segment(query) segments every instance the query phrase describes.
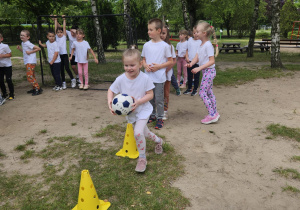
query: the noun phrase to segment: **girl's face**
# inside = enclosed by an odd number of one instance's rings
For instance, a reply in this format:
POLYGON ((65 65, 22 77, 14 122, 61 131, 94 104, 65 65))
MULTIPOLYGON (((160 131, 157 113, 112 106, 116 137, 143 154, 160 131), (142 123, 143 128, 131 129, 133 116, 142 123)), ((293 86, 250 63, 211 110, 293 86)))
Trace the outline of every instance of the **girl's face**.
POLYGON ((56 33, 59 38, 61 38, 63 35, 63 31, 59 30, 58 29, 57 33, 56 33))
POLYGON ((164 28, 163 29, 160 35, 160 37, 164 42, 166 40, 167 34, 167 28, 162 27, 164 28))
POLYGON ((180 41, 186 41, 186 38, 187 36, 183 34, 180 34, 179 37, 180 41))
POLYGON ((193 35, 194 39, 198 40, 196 39, 198 39, 196 33, 197 33, 196 29, 193 29, 193 35))
POLYGON ((80 33, 76 33, 76 37, 77 41, 82 41, 85 36, 84 34, 80 33))
POLYGON ((72 37, 76 37, 76 30, 74 29, 72 29, 70 30, 71 34, 72 37))
POLYGON ((48 32, 47 37, 51 44, 52 43, 55 41, 55 35, 53 33, 49 33, 48 32))
POLYGON ((203 31, 203 27, 200 25, 198 25, 196 29, 196 36, 198 40, 199 38, 202 42, 206 37, 206 32, 203 31))
POLYGON ((140 70, 142 66, 142 61, 138 60, 140 59, 136 57, 138 56, 127 56, 123 58, 123 64, 126 76, 130 79, 135 79, 139 74, 140 70))

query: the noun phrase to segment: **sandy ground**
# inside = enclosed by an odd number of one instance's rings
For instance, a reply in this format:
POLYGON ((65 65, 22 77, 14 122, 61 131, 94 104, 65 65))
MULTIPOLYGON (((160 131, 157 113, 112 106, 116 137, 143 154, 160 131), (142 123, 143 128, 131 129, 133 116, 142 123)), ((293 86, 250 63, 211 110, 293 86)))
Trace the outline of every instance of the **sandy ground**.
MULTIPOLYGON (((183 194, 191 200, 191 206, 188 210, 245 209, 299 209, 300 204, 299 195, 281 191, 283 187, 290 185, 300 189, 300 181, 284 178, 271 171, 278 167, 299 169, 299 163, 290 160, 293 155, 300 155, 300 143, 279 137, 274 140, 267 140, 266 126, 271 123, 278 123, 290 127, 300 127, 300 72, 296 72, 294 76, 264 80, 260 79, 254 82, 234 87, 214 87, 218 109, 221 116, 219 123, 208 125, 204 125, 199 122, 207 113, 201 99, 197 96, 183 95, 178 97, 171 93, 170 99, 169 118, 162 130, 156 132, 166 136, 166 141, 173 145, 178 153, 182 154, 185 158, 185 168, 186 174, 172 185, 182 190, 183 194)), ((0 160, 2 170, 9 172, 16 171, 27 174, 35 174, 42 171, 42 163, 34 159, 25 165, 20 159, 20 154, 13 149, 17 146, 32 138, 39 144, 32 146, 36 150, 42 149, 49 137, 58 136, 74 135, 84 137, 89 141, 96 141, 91 137, 95 132, 109 124, 120 123, 125 121, 123 117, 113 116, 108 111, 106 99, 106 92, 97 90, 81 91, 69 88, 63 91, 55 92, 46 87, 42 95, 34 97, 25 93, 29 87, 26 81, 16 85, 16 100, 6 102, 0 109, 0 148, 7 154, 6 158, 0 160), (47 130, 46 134, 38 134, 43 129, 47 130), (72 127, 72 123, 78 124, 72 127)), ((93 85, 93 89, 103 87, 93 85)))

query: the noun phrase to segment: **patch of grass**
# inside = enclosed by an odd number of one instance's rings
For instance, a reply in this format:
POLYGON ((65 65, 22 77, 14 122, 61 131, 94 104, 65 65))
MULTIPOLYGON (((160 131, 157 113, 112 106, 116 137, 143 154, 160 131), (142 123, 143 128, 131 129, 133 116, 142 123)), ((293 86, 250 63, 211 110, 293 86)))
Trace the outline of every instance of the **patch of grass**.
POLYGON ((26 145, 17 145, 15 148, 16 151, 24 151, 26 149, 26 145))
POLYGON ((34 176, 8 175, 0 172, 0 194, 2 198, 1 208, 6 209, 33 209, 37 210, 48 209, 70 209, 74 208, 78 201, 79 185, 81 177, 81 171, 85 169, 89 170, 94 185, 98 195, 101 200, 107 199, 111 204, 110 209, 131 209, 133 205, 138 209, 183 209, 189 206, 189 201, 181 194, 180 190, 171 186, 173 181, 184 173, 182 162, 183 160, 182 156, 176 154, 173 147, 167 143, 163 145, 164 152, 161 156, 154 153, 155 142, 151 141, 147 141, 147 157, 148 165, 145 173, 137 173, 134 171, 137 161, 127 158, 118 157, 114 154, 122 147, 126 126, 120 125, 112 125, 106 127, 99 131, 99 135, 110 141, 116 141, 118 146, 108 146, 102 147, 103 143, 97 142, 90 143, 86 142, 84 138, 78 138, 73 136, 59 137, 53 137, 53 142, 46 147, 44 151, 36 152, 35 157, 42 158, 47 152, 43 173, 34 176), (53 159, 57 159, 58 154, 59 158, 56 164, 49 164, 53 159))
POLYGON ((31 139, 25 142, 26 147, 28 145, 35 145, 36 143, 32 137, 31 139))
POLYGON ((290 185, 285 186, 287 187, 282 187, 283 191, 289 191, 295 193, 299 193, 300 191, 298 188, 290 186, 290 185))
POLYGON ((298 128, 291 128, 278 124, 271 124, 267 126, 267 130, 274 136, 278 136, 287 137, 295 140, 299 142, 300 142, 300 129, 298 128))
POLYGON ((294 161, 300 161, 300 156, 293 156, 291 159, 294 161))
POLYGON ((44 129, 42 130, 38 133, 43 134, 47 133, 47 129, 44 129))
POLYGON ((6 156, 4 152, 0 149, 0 158, 1 158, 6 156))
POLYGON ((20 157, 22 160, 31 158, 31 156, 32 158, 35 152, 34 150, 26 150, 22 156, 20 157))
POLYGON ((76 123, 71 123, 71 126, 76 126, 78 124, 76 123))
POLYGON ((275 172, 282 176, 287 178, 291 178, 300 180, 300 174, 296 169, 286 168, 288 169, 277 168, 272 171, 275 172))

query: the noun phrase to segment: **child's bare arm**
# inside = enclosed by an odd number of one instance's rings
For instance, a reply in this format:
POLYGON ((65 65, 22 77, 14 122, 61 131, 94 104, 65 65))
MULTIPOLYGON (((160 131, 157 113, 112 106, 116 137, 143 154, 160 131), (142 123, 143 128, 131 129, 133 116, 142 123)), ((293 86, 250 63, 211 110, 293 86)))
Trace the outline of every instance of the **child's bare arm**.
POLYGON ((191 62, 187 64, 187 67, 191 67, 199 61, 198 58, 198 54, 197 52, 194 58, 193 58, 191 62))
POLYGON ((70 62, 71 61, 75 50, 75 48, 72 48, 71 54, 69 58, 70 62))
POLYGON ((19 51, 23 52, 22 47, 18 45, 17 48, 19 51))
POLYGON ((45 48, 47 48, 47 45, 46 44, 42 44, 41 40, 39 40, 39 45, 45 48))
POLYGON ((133 107, 132 111, 136 109, 139 105, 143 104, 149 101, 153 98, 154 94, 153 95, 153 90, 148 90, 150 91, 146 91, 145 97, 144 95, 141 99, 137 100, 135 100, 135 103, 131 106, 133 107))
POLYGON ((185 58, 188 64, 190 61, 188 55, 188 50, 186 50, 185 58))
POLYGON ((54 63, 58 56, 58 52, 55 52, 53 58, 50 62, 49 64, 52 65, 54 63))
POLYGON ((143 58, 143 62, 142 60, 143 64, 144 69, 148 72, 151 72, 152 70, 150 66, 150 64, 149 66, 146 62, 146 58, 144 57, 143 58))
POLYGON ((107 96, 108 107, 109 107, 111 113, 115 115, 117 114, 112 110, 112 102, 114 95, 114 93, 110 90, 112 89, 108 89, 107 96))
POLYGON ((209 59, 209 61, 203 65, 199 67, 192 69, 192 70, 191 72, 195 74, 200 71, 207 68, 215 63, 215 59, 214 56, 210 56, 209 59))
POLYGON ((91 49, 89 49, 90 52, 93 56, 96 64, 97 63, 98 65, 98 59, 97 59, 95 54, 93 50, 91 49))
POLYGON ((41 48, 37 46, 35 46, 34 45, 33 50, 29 51, 26 51, 26 54, 29 55, 36 52, 41 50, 41 48))
POLYGON ((160 64, 152 63, 151 70, 152 68, 152 72, 154 72, 158 70, 163 68, 167 68, 173 64, 173 58, 171 57, 169 57, 167 62, 160 64))
POLYGON ((63 21, 63 33, 65 37, 67 35, 66 30, 66 22, 65 15, 62 15, 63 21))
POLYGON ((58 23, 56 15, 53 16, 55 16, 54 20, 55 24, 55 34, 57 29, 59 27, 60 27, 59 23, 58 23))
POLYGON ((2 54, 0 54, 0 58, 8 58, 12 56, 11 51, 10 53, 2 54))

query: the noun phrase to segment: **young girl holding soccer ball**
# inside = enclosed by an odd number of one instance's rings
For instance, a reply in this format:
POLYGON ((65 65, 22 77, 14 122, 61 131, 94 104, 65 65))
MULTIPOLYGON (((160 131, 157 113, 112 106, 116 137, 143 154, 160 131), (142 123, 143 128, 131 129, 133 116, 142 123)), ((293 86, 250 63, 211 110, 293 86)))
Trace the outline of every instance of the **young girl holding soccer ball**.
POLYGON ((131 113, 126 116, 128 123, 133 123, 134 127, 134 135, 139 153, 139 157, 138 162, 136 166, 135 171, 140 172, 145 172, 147 163, 145 152, 146 148, 146 142, 145 137, 146 137, 156 142, 155 151, 156 154, 161 154, 163 151, 162 145, 163 143, 162 139, 158 137, 148 129, 147 124, 148 119, 152 112, 153 108, 149 101, 153 98, 153 91, 154 85, 150 78, 144 73, 140 70, 142 66, 141 53, 133 46, 124 52, 122 57, 125 73, 117 77, 113 84, 110 87, 107 94, 108 105, 111 113, 115 115, 114 111, 112 109, 112 102, 114 95, 119 93, 128 95, 134 97, 133 109, 131 113))

